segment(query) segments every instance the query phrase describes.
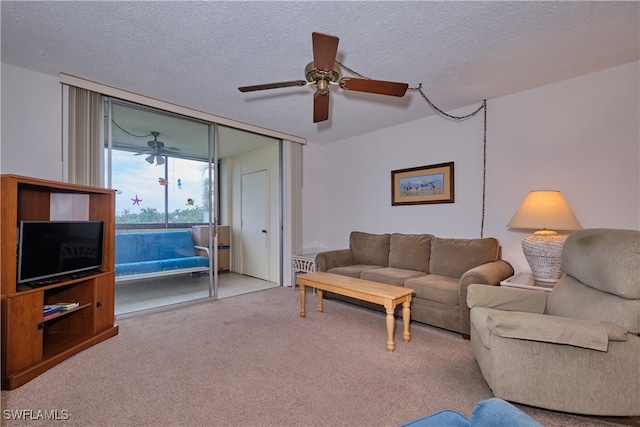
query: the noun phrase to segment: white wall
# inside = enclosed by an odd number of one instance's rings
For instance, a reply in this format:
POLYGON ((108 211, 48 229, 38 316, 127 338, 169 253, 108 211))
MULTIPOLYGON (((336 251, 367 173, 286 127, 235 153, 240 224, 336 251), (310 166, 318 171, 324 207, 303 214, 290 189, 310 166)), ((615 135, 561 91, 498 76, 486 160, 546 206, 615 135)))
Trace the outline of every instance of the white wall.
POLYGON ((1 64, 1 109, 0 174, 16 174, 60 181, 63 177, 62 166, 62 87, 57 78, 8 65, 1 64))
MULTIPOLYGON (((639 62, 628 64, 493 100, 488 100, 487 179, 484 237, 497 237, 503 245, 503 257, 512 263, 517 271, 530 270, 520 247, 520 240, 532 232, 509 230, 506 225, 528 192, 537 189, 556 189, 562 192, 584 228, 604 227, 640 229, 640 113, 639 62)), ((306 248, 347 248, 349 231, 429 233, 442 237, 476 238, 480 236, 482 201, 482 169, 483 117, 479 115, 464 122, 456 122, 436 116, 322 146, 314 145, 312 141, 304 147, 303 241, 306 248), (391 206, 391 170, 449 162, 455 162, 455 204, 391 206)), ((479 104, 450 113, 463 116, 477 108, 479 104)))

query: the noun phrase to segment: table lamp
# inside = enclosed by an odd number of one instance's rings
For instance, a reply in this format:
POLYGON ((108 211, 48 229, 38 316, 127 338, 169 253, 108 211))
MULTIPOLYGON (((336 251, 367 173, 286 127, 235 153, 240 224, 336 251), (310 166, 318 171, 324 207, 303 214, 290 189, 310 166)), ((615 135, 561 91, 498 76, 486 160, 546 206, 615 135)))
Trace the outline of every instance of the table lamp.
POLYGON ((534 234, 523 239, 522 244, 523 251, 532 271, 535 281, 540 282, 555 283, 561 276, 560 267, 562 250, 566 237, 558 235, 554 230, 571 231, 582 229, 581 225, 560 192, 553 190, 543 191, 530 191, 508 224, 509 228, 538 230, 534 234))

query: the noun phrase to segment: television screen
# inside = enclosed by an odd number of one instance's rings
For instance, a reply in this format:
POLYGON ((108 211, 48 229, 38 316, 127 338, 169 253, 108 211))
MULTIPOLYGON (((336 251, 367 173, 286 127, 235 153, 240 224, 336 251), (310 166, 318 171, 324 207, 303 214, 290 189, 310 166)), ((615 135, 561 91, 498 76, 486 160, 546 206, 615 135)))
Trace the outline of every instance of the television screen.
POLYGON ((84 274, 89 270, 100 268, 103 264, 104 221, 21 221, 19 231, 18 262, 18 283, 35 282, 54 282, 56 277, 65 275, 84 274))

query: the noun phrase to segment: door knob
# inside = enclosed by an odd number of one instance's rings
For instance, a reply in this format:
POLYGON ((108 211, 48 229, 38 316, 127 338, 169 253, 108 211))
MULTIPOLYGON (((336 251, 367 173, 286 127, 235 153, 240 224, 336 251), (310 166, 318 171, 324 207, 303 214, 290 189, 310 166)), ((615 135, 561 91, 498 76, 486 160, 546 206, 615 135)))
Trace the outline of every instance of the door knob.
POLYGON ((267 230, 266 229, 262 229, 261 231, 266 234, 267 232, 267 230))

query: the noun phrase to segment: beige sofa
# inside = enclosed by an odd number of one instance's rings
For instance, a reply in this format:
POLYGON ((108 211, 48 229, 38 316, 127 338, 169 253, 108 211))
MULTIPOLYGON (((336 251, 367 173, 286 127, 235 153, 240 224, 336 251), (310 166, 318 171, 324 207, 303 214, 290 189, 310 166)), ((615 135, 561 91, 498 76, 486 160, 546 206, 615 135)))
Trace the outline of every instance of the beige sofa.
POLYGON ((472 348, 483 375, 496 397, 533 406, 559 411, 602 416, 640 416, 640 296, 640 232, 631 230, 590 229, 578 231, 569 236, 564 246, 560 270, 566 273, 557 283, 551 293, 511 288, 498 288, 473 285, 469 287, 468 303, 471 308, 471 340, 472 348))
MULTIPOLYGON (((412 320, 459 332, 468 337, 470 332, 469 309, 466 304, 467 286, 472 283, 494 285, 514 274, 510 264, 501 259, 501 247, 495 238, 473 239, 457 239, 439 238, 429 234, 375 234, 352 231, 349 240, 349 248, 323 252, 316 255, 316 268, 321 271, 415 289, 411 310, 412 320)), ((377 309, 382 307, 337 295, 329 296, 377 309)))

